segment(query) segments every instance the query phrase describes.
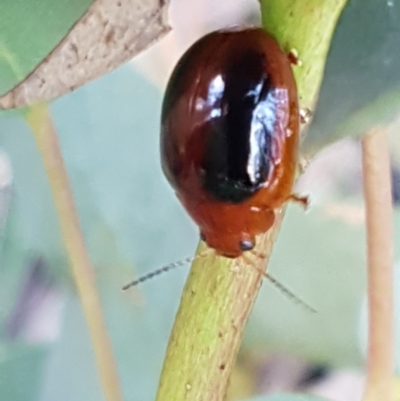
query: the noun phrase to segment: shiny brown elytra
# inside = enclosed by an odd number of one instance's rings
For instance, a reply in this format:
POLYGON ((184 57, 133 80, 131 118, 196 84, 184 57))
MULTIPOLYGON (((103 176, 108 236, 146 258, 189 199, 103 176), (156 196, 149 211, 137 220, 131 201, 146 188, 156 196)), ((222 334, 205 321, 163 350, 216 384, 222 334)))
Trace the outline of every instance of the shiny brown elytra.
POLYGON ((236 257, 253 248, 256 235, 266 232, 274 223, 275 209, 281 207, 291 197, 298 157, 299 135, 299 110, 296 86, 289 59, 274 39, 260 28, 246 28, 217 31, 207 35, 195 43, 182 57, 175 68, 168 84, 162 108, 161 151, 163 170, 181 202, 200 229, 201 235, 208 245, 220 254, 229 257, 236 257))

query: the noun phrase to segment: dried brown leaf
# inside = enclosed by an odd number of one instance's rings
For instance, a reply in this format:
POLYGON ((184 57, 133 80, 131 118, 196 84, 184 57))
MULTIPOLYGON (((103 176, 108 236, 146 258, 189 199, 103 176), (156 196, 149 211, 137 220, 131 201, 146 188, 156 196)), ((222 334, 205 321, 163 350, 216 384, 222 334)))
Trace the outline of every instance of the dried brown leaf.
POLYGON ((65 94, 90 81, 112 70, 130 59, 167 33, 170 29, 167 22, 167 12, 169 0, 96 0, 82 18, 59 44, 38 66, 28 77, 7 93, 0 98, 0 109, 22 107, 42 101, 50 100, 65 94))

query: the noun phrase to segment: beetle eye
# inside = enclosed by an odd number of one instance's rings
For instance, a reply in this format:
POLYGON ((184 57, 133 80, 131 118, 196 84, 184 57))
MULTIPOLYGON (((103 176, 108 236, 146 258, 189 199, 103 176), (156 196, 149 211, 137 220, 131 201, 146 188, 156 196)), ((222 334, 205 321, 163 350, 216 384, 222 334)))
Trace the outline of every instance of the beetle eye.
POLYGON ((248 251, 253 249, 255 244, 254 243, 253 241, 249 240, 242 240, 241 242, 240 240, 240 245, 239 245, 241 250, 244 251, 248 251))

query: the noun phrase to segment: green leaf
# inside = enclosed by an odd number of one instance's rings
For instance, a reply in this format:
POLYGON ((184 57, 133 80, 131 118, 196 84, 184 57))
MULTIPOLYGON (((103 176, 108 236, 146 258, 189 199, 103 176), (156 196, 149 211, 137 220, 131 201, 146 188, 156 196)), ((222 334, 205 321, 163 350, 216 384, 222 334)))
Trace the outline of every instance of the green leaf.
POLYGON ((47 348, 43 346, 7 345, 3 343, 0 349, 0 393, 4 399, 16 401, 29 401, 36 400, 40 391, 44 370, 44 365, 47 355, 47 348))
MULTIPOLYGON (((330 217, 321 209, 315 208, 306 213, 296 205, 288 206, 284 222, 274 250, 268 271, 277 279, 317 310, 317 314, 312 314, 289 300, 266 281, 263 285, 249 321, 245 335, 244 349, 266 349, 272 352, 280 351, 297 355, 316 362, 339 366, 364 365, 363 356, 360 350, 358 338, 361 306, 365 295, 365 227, 361 225, 351 225, 338 218, 330 217)), ((396 210, 394 217, 395 239, 400 235, 400 210, 396 210)), ((395 256, 400 259, 400 247, 395 248, 395 256)))
MULTIPOLYGON (((161 94, 139 75, 134 73, 130 66, 126 66, 113 73, 84 87, 54 103, 52 107, 54 121, 57 128, 74 192, 77 196, 77 204, 85 234, 95 265, 111 259, 118 268, 118 261, 127 259, 131 264, 135 263, 144 271, 186 256, 194 250, 197 234, 192 222, 178 203, 161 170, 159 162, 158 137, 159 123, 156 117, 160 112, 161 94), (104 235, 114 237, 122 256, 118 256, 108 251, 104 235), (114 234, 106 234, 109 229, 114 234)), ((6 233, 4 253, 10 270, 17 268, 14 263, 20 263, 31 252, 41 254, 55 271, 65 273, 65 263, 59 263, 65 257, 52 199, 40 157, 29 129, 23 120, 17 116, 0 120, 0 144, 11 158, 14 176, 14 184, 11 208, 6 233)))
POLYGON ((303 145, 303 150, 312 153, 329 143, 348 135, 360 135, 377 125, 385 125, 392 121, 399 115, 400 107, 400 54, 398 50, 398 44, 400 40, 400 5, 397 1, 350 0, 339 19, 327 60, 324 79, 313 122, 303 145))
POLYGON ((64 249, 60 239, 58 223, 48 184, 37 148, 27 126, 17 114, 10 118, 0 119, 0 144, 10 157, 14 177, 10 202, 9 214, 4 231, 4 242, 0 256, 2 265, 0 299, 3 305, 8 305, 13 302, 15 294, 19 287, 19 279, 23 277, 29 257, 43 256, 55 272, 66 271, 66 265, 64 261, 64 249))
POLYGON ((49 0, 15 0, 11 1, 1 1, 0 6, 0 95, 3 95, 24 79, 53 49, 63 38, 87 10, 90 5, 94 0, 59 0, 55 1, 49 0))
MULTIPOLYGON (((131 66, 126 66, 60 99, 52 105, 53 118, 58 131, 85 235, 100 286, 102 302, 116 353, 126 399, 154 399, 166 344, 188 269, 184 267, 127 293, 121 292, 121 287, 137 275, 192 254, 198 239, 197 231, 178 202, 162 173, 159 162, 158 134, 161 97, 160 92, 132 70, 131 66)), ((32 255, 42 255, 55 276, 68 274, 53 204, 41 161, 29 130, 21 118, 14 116, 0 120, 0 144, 10 156, 14 172, 14 186, 9 220, 6 228, 5 259, 2 259, 0 275, 0 304, 5 308, 0 310, 3 314, 10 308, 24 273, 24 266, 32 255)), ((97 373, 85 324, 78 304, 74 297, 69 295, 61 340, 52 346, 45 373, 42 400, 101 399, 97 373)))
POLYGON ((313 209, 306 213, 297 205, 289 206, 269 265, 268 272, 316 310, 315 314, 309 312, 287 298, 266 281, 261 290, 248 323, 244 344, 245 348, 262 347, 270 350, 287 352, 322 363, 327 362, 338 365, 344 365, 360 363, 361 357, 358 350, 356 338, 356 323, 364 286, 364 230, 362 226, 350 226, 343 221, 326 216, 322 210, 313 209))
MULTIPOLYGON (((144 285, 141 289, 144 302, 138 302, 138 294, 134 291, 123 293, 115 279, 108 287, 103 280, 102 291, 102 300, 108 328, 117 360, 122 386, 126 399, 137 400, 149 400, 154 399, 168 337, 178 305, 179 297, 171 294, 179 294, 182 290, 184 277, 180 276, 178 280, 172 273, 161 285, 155 283, 144 285)), ((89 401, 102 399, 94 358, 86 326, 78 300, 71 296, 67 302, 61 336, 51 349, 45 376, 41 401, 66 401, 82 399, 89 401)))
POLYGON ((303 65, 293 67, 297 79, 301 106, 313 110, 314 117, 302 147, 303 152, 312 154, 328 144, 343 137, 361 135, 376 125, 387 124, 394 120, 400 113, 400 55, 398 51, 398 44, 400 40, 400 5, 397 1, 349 0, 340 17, 333 36, 326 63, 321 90, 316 107, 313 103, 315 99, 310 97, 314 87, 319 85, 322 71, 321 54, 328 50, 317 47, 328 30, 330 9, 335 3, 325 2, 323 8, 320 1, 309 1, 293 5, 292 1, 284 0, 276 4, 267 0, 261 1, 263 13, 263 25, 276 36, 286 50, 296 49, 303 65), (313 26, 307 26, 307 19, 314 13, 319 13, 319 17, 313 26), (313 32, 306 43, 297 32, 313 32), (291 31, 287 28, 294 20, 302 29, 291 31))

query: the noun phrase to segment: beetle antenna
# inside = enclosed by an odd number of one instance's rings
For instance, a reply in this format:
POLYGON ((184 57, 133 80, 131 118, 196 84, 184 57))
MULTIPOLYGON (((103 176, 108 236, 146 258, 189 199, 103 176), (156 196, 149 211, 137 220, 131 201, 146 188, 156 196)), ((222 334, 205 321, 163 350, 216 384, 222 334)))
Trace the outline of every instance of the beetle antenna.
MULTIPOLYGON (((257 267, 251 260, 250 265, 280 291, 289 299, 300 305, 308 311, 313 313, 317 313, 317 310, 312 307, 304 301, 287 287, 284 285, 270 274, 257 267)), ((264 259, 266 257, 253 251, 250 252, 256 256, 264 259)))
POLYGON ((187 257, 179 261, 174 262, 160 268, 144 275, 133 281, 127 284, 122 287, 122 290, 126 290, 132 287, 149 280, 155 277, 156 276, 166 272, 175 268, 184 266, 185 265, 194 261, 197 257, 198 256, 190 256, 192 257, 187 257))
POLYGON ((296 303, 300 305, 310 312, 315 313, 317 313, 317 310, 312 307, 303 300, 293 292, 272 276, 269 273, 263 272, 263 276, 268 279, 270 283, 271 283, 279 290, 290 299, 296 302, 296 303))
POLYGON ((132 287, 154 278, 156 276, 164 273, 175 268, 184 266, 185 265, 191 263, 195 260, 206 255, 210 251, 207 248, 206 250, 194 256, 187 257, 178 261, 171 263, 144 275, 135 280, 134 280, 127 284, 122 287, 122 290, 126 290, 132 287))

